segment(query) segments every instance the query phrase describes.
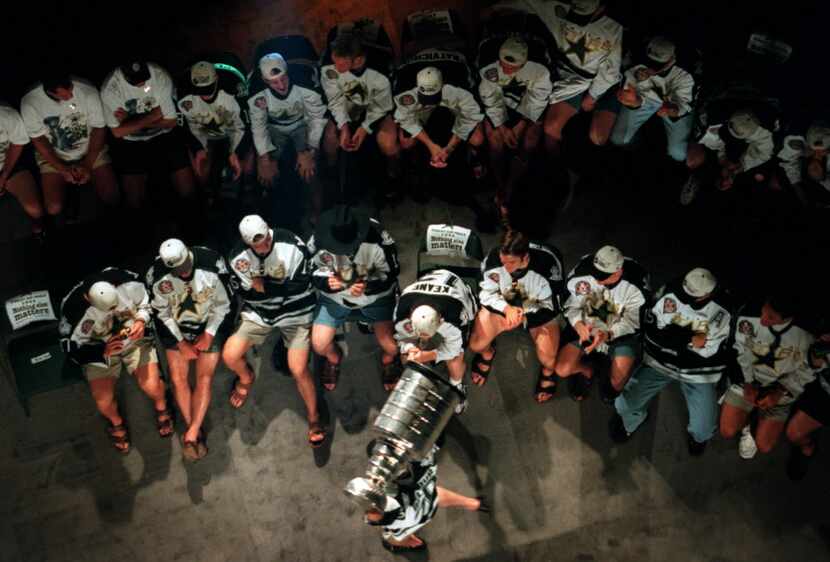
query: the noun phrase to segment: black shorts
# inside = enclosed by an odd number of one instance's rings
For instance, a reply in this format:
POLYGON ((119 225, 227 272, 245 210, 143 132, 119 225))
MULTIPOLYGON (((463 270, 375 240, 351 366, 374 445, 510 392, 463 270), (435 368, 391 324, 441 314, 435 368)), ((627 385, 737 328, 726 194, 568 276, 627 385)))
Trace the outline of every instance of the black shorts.
POLYGON ((807 385, 802 395, 798 398, 794 409, 802 411, 823 425, 826 426, 830 425, 830 394, 821 384, 819 380, 815 380, 807 385))
POLYGON ((190 162, 187 143, 180 128, 178 127, 145 141, 134 141, 122 139, 114 139, 111 145, 111 149, 116 170, 121 174, 128 175, 142 175, 154 171, 172 173, 190 166, 190 162))
MULTIPOLYGON (((207 352, 220 352, 226 340, 232 332, 233 327, 231 318, 232 314, 229 313, 218 329, 207 352)), ((164 324, 160 321, 156 319, 154 323, 162 346, 166 350, 176 350, 178 341, 164 324)), ((181 331, 185 341, 192 343, 204 332, 204 325, 199 329, 195 330, 181 331)))

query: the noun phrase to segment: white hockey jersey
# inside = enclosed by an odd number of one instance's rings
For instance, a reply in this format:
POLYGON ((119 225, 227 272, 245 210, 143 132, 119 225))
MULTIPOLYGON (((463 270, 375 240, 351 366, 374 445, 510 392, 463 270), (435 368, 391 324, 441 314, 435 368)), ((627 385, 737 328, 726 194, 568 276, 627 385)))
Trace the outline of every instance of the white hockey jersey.
POLYGON ((395 309, 394 318, 396 332, 394 336, 398 343, 402 354, 421 345, 410 320, 410 315, 415 308, 422 305, 429 305, 438 312, 442 319, 436 335, 428 343, 429 348, 422 348, 436 351, 437 355, 436 362, 448 361, 463 353, 464 336, 471 325, 478 310, 476 298, 469 286, 457 275, 447 270, 438 269, 425 274, 412 284, 406 287, 401 294, 395 309))
POLYGON ((205 149, 209 140, 229 139, 231 152, 235 150, 241 142, 245 132, 245 127, 242 120, 240 106, 234 97, 220 89, 217 93, 216 97, 210 104, 197 95, 187 95, 178 102, 178 106, 187 121, 190 131, 205 149))
POLYGON ((389 78, 375 70, 367 67, 357 74, 351 71, 339 73, 333 64, 322 66, 321 73, 321 84, 328 100, 328 109, 339 129, 345 124, 360 121, 360 126, 372 133, 372 125, 394 110, 394 106, 389 78))
MULTIPOLYGON (((439 105, 447 108, 452 112, 455 118, 451 132, 461 139, 466 140, 475 128, 484 118, 479 105, 471 92, 449 84, 444 84, 441 94, 442 98, 439 105)), ((430 116, 437 106, 424 106, 418 100, 417 88, 413 88, 395 97, 396 108, 394 118, 403 130, 413 137, 420 133, 430 116)))
POLYGON ((669 102, 678 106, 679 117, 687 114, 692 110, 691 103, 693 98, 694 80, 692 75, 675 64, 665 73, 652 75, 644 71, 648 68, 644 65, 636 65, 625 72, 625 84, 634 89, 642 99, 660 103, 669 102))
POLYGON ((512 75, 505 75, 498 61, 483 67, 480 71, 482 79, 479 84, 479 95, 487 116, 494 127, 502 126, 508 119, 507 107, 512 109, 530 121, 537 122, 541 117, 549 102, 553 86, 549 71, 544 65, 528 60, 525 65, 512 75))
MULTIPOLYGON (((769 161, 773 157, 774 143, 772 132, 760 126, 751 136, 744 140, 747 146, 746 150, 740 158, 739 162, 743 171, 747 171, 757 167, 769 161)), ((727 127, 726 123, 714 125, 709 127, 699 143, 716 152, 719 158, 726 158, 726 145, 721 135, 721 127, 727 127)))
MULTIPOLYGON (((175 89, 173 82, 167 71, 157 64, 147 62, 150 78, 140 87, 134 86, 126 80, 121 69, 117 68, 108 75, 101 88, 101 95, 106 123, 110 128, 116 128, 121 124, 115 116, 116 110, 121 109, 125 110, 129 118, 148 113, 159 107, 164 119, 177 119, 177 111, 174 103, 175 89)), ((172 131, 170 128, 147 128, 123 138, 132 141, 140 141, 147 140, 172 131)))
MULTIPOLYGON (((780 164, 791 184, 797 184, 802 182, 806 176, 805 168, 808 160, 812 157, 814 153, 810 148, 804 136, 796 135, 786 136, 784 140, 782 150, 777 154, 780 164)), ((829 191, 830 191, 830 158, 824 157, 824 164, 825 177, 817 183, 829 191)))
POLYGON ((261 156, 276 149, 267 130, 272 127, 284 132, 290 132, 305 123, 307 127, 307 141, 309 148, 318 149, 326 123, 326 108, 320 95, 312 90, 293 84, 286 96, 278 96, 274 91, 267 87, 254 95, 248 101, 252 134, 257 153, 261 156))
POLYGON ((93 128, 103 128, 105 124, 101 101, 97 89, 89 83, 81 79, 73 78, 73 98, 67 101, 55 99, 48 95, 41 84, 37 84, 26 93, 21 101, 21 114, 30 138, 46 136, 57 156, 64 161, 76 161, 81 159, 87 154, 90 136, 93 128))
POLYGON ((0 101, 0 173, 4 168, 7 151, 12 144, 17 145, 25 145, 29 143, 29 138, 23 121, 19 113, 12 107, 0 101))

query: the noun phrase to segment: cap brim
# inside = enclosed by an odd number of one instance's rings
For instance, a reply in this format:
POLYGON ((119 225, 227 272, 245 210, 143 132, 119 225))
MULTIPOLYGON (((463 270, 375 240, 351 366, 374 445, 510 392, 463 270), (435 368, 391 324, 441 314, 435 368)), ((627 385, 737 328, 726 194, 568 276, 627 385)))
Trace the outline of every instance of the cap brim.
POLYGON ((419 92, 417 95, 419 103, 423 105, 435 105, 441 102, 441 92, 440 90, 433 94, 424 94, 419 92))
POLYGON ((212 96, 216 92, 218 85, 218 80, 209 85, 203 86, 193 86, 193 94, 200 96, 212 96))
POLYGON ((357 223, 357 228, 354 240, 347 242, 343 242, 334 237, 332 230, 334 213, 325 213, 321 214, 315 233, 315 244, 318 249, 325 250, 336 255, 352 255, 366 238, 370 224, 369 214, 361 209, 352 208, 351 212, 357 223))

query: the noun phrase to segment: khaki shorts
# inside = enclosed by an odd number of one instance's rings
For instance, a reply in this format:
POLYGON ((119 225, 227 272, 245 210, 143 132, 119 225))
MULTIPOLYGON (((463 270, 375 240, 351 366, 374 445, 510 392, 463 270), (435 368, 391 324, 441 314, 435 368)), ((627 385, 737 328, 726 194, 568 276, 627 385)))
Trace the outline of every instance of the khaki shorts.
POLYGON ((119 377, 121 372, 122 365, 130 375, 134 374, 137 369, 153 363, 158 363, 158 359, 155 347, 152 339, 146 338, 136 343, 122 354, 110 357, 109 362, 109 366, 103 366, 96 364, 88 364, 83 366, 83 373, 88 381, 109 377, 119 377))
MULTIPOLYGON (((757 407, 746 401, 743 395, 743 387, 734 384, 729 387, 725 394, 724 402, 743 411, 748 413, 753 411, 757 407)), ((759 410, 759 413, 762 418, 785 422, 788 418, 793 402, 791 401, 784 404, 779 404, 768 410, 759 410)))
MULTIPOLYGON (((108 152, 108 148, 105 144, 99 153, 93 165, 93 170, 112 163, 108 152)), ((36 152, 35 158, 41 174, 51 173, 55 174, 59 173, 52 165, 42 158, 41 154, 36 152)), ((80 161, 78 160, 75 161, 67 162, 67 164, 74 164, 80 161)))
POLYGON ((298 325, 275 328, 264 326, 243 318, 233 336, 239 337, 255 345, 261 345, 272 331, 277 330, 279 331, 287 349, 305 349, 309 347, 310 343, 310 326, 306 325, 298 325))

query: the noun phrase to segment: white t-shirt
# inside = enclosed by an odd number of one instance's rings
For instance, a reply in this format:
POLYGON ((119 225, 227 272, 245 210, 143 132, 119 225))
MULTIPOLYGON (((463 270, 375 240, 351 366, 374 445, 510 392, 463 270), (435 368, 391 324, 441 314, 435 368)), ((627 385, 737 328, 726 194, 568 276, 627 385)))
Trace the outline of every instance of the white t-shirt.
MULTIPOLYGON (((147 63, 151 78, 139 87, 131 84, 126 80, 120 68, 116 68, 103 82, 101 90, 101 97, 103 104, 106 123, 110 128, 117 128, 121 124, 115 116, 116 110, 123 109, 131 117, 151 112, 157 107, 161 108, 162 115, 166 119, 177 119, 176 108, 173 100, 175 93, 174 87, 171 77, 165 70, 155 63, 147 63)), ((173 130, 169 128, 147 128, 123 138, 133 141, 144 141, 173 130)))
POLYGON ((19 113, 12 107, 0 101, 0 173, 4 169, 6 154, 11 144, 20 145, 24 145, 29 142, 29 138, 25 128, 24 123, 19 113))
POLYGON ((90 135, 93 128, 101 128, 105 126, 99 94, 96 88, 88 82, 77 78, 72 78, 73 97, 66 101, 54 99, 48 95, 40 82, 26 93, 21 102, 21 113, 29 138, 46 136, 57 156, 64 161, 78 161, 87 154, 90 135))

